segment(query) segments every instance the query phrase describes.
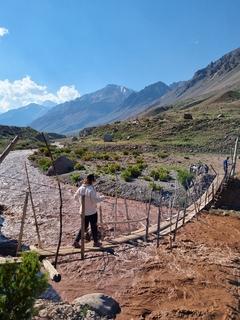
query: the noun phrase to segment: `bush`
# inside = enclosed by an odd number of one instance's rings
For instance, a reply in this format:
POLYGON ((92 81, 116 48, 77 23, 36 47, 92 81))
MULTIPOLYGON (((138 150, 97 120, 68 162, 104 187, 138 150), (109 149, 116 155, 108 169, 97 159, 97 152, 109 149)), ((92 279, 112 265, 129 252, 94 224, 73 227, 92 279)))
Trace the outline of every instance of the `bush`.
POLYGON ((74 174, 72 176, 71 174, 71 179, 75 184, 79 179, 80 175, 78 174, 74 174))
POLYGON ((162 188, 161 186, 156 184, 157 183, 151 182, 149 184, 149 189, 150 187, 153 191, 157 192, 161 192, 162 188))
POLYGON ((151 177, 156 181, 159 179, 160 175, 159 171, 152 169, 151 171, 150 169, 149 176, 151 177))
POLYGON ((181 170, 179 171, 177 176, 179 181, 184 188, 186 191, 191 182, 194 176, 194 173, 192 173, 185 169, 186 170, 181 170))
POLYGON ((137 178, 141 175, 141 171, 139 167, 140 166, 135 165, 134 166, 130 166, 128 169, 131 174, 131 175, 133 178, 137 178))
POLYGON ((127 169, 123 171, 120 176, 122 176, 120 177, 126 181, 126 182, 130 181, 132 177, 131 172, 127 169))
POLYGON ((74 170, 85 170, 85 168, 83 164, 82 163, 78 163, 74 166, 74 170))
POLYGON ((48 274, 41 274, 40 271, 42 265, 39 260, 39 255, 33 251, 27 252, 26 251, 22 253, 22 261, 20 264, 8 262, 0 266, 0 319, 5 320, 9 320, 30 319, 32 314, 35 301, 48 287, 48 274))
POLYGON ((51 163, 51 159, 46 158, 42 158, 38 160, 38 163, 42 170, 44 171, 48 170, 48 169, 51 165, 52 161, 51 163))
POLYGON ((169 156, 169 154, 167 153, 159 153, 156 155, 160 158, 165 158, 169 156))

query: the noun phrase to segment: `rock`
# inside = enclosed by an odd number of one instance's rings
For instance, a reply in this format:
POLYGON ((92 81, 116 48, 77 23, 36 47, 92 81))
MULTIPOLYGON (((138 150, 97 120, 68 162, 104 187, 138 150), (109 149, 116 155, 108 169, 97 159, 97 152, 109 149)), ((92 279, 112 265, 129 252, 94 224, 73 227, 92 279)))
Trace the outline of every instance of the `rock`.
POLYGON ((108 134, 104 134, 103 138, 104 140, 104 142, 112 142, 112 135, 108 134))
POLYGON ((76 136, 73 136, 71 139, 72 143, 73 142, 78 140, 76 136))
POLYGON ((92 132, 96 127, 89 127, 85 128, 79 132, 79 137, 82 138, 80 137, 85 137, 91 134, 92 132))
POLYGON ((118 303, 112 298, 105 294, 101 293, 91 293, 93 294, 88 294, 81 297, 75 299, 73 302, 76 305, 85 305, 89 306, 90 309, 96 312, 101 316, 105 316, 114 317, 121 312, 121 309, 118 303))
MULTIPOLYGON (((68 158, 64 156, 60 156, 62 157, 58 157, 54 162, 57 174, 62 174, 67 173, 74 170, 74 167, 75 163, 71 160, 68 158)), ((51 176, 55 175, 55 171, 53 167, 54 166, 51 166, 48 171, 47 174, 47 176, 51 176)))
POLYGON ((188 113, 185 113, 184 115, 184 119, 193 119, 192 114, 188 113))

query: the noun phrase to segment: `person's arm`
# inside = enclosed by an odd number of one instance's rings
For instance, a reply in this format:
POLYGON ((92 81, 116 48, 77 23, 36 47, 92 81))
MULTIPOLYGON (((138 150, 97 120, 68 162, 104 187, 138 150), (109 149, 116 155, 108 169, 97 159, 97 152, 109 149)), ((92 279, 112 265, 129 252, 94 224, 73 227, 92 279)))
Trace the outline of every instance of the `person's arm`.
POLYGON ((98 203, 104 200, 105 198, 105 196, 101 195, 103 196, 98 196, 94 188, 93 187, 90 194, 90 198, 93 203, 98 203))

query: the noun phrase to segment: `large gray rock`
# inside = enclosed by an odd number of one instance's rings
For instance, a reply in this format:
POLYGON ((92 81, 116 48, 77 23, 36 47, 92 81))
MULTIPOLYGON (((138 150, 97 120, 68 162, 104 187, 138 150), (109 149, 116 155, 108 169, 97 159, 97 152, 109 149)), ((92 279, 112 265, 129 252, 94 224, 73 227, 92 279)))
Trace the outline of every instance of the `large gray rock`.
POLYGON ((81 297, 75 299, 73 302, 76 305, 85 305, 89 306, 90 309, 96 312, 101 316, 115 317, 115 316, 121 312, 121 309, 118 302, 117 303, 114 299, 103 293, 91 293, 93 294, 88 294, 81 297))
POLYGON ((103 138, 104 140, 104 142, 112 142, 112 135, 108 134, 104 134, 103 138))
MULTIPOLYGON (((58 157, 54 162, 57 174, 62 174, 70 172, 74 170, 75 163, 71 160, 68 158, 64 156, 60 156, 62 157, 58 157)), ((47 176, 51 176, 55 175, 54 167, 52 166, 48 169, 47 176)))

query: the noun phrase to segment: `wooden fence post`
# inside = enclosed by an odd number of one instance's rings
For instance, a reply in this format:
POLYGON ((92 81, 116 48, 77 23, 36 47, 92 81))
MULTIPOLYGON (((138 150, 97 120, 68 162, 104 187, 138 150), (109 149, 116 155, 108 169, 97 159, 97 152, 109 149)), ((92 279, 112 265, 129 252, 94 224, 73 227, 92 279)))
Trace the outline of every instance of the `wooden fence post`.
MULTIPOLYGON (((126 211, 126 215, 127 221, 129 221, 128 209, 127 205, 126 198, 124 198, 125 207, 126 211)), ((128 234, 132 234, 131 233, 130 223, 128 222, 128 234)))
POLYGON ((26 194, 24 205, 22 218, 20 231, 18 244, 16 254, 17 256, 17 254, 20 250, 22 238, 23 233, 23 229, 26 215, 27 206, 28 202, 28 198, 29 194, 27 191, 26 194))
POLYGON ((82 207, 81 224, 81 259, 84 260, 84 253, 85 237, 85 195, 80 196, 82 197, 81 199, 82 207))
POLYGON ((34 207, 32 195, 30 183, 28 173, 26 162, 25 163, 25 168, 27 177, 29 193, 32 207, 35 223, 37 235, 38 237, 38 244, 39 248, 43 248, 42 247, 40 236, 37 220, 35 209, 34 207))

